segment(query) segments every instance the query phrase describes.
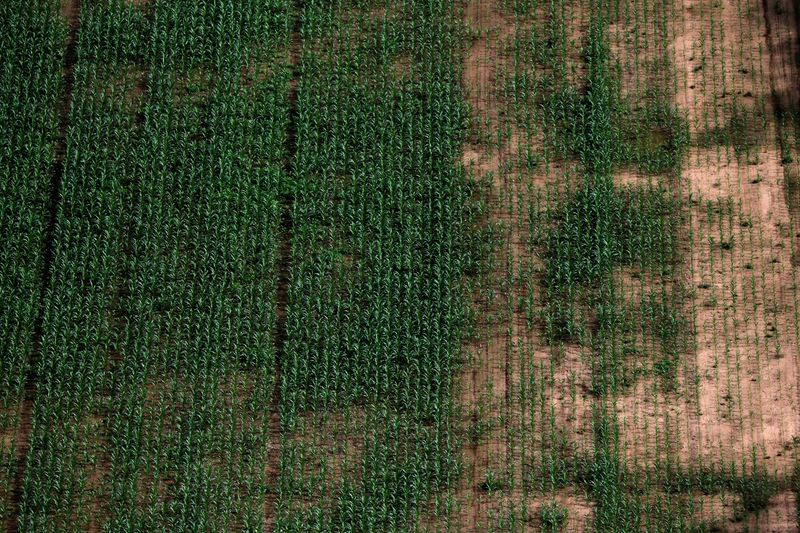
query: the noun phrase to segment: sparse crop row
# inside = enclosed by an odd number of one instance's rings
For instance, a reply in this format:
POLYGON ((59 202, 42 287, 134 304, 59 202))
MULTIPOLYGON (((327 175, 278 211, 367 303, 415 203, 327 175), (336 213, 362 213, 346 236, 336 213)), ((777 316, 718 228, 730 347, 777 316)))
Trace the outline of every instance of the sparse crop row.
POLYGON ((680 209, 668 190, 669 175, 662 178, 664 184, 618 188, 612 175, 621 165, 634 162, 644 171, 677 171, 681 161, 683 144, 680 121, 673 119, 667 137, 643 154, 635 138, 659 129, 662 123, 650 121, 639 126, 636 136, 626 138, 621 127, 623 107, 612 67, 608 30, 609 3, 601 0, 590 2, 589 28, 582 56, 586 63, 585 94, 575 107, 579 113, 565 119, 578 125, 571 133, 572 152, 578 156, 585 176, 557 214, 557 225, 548 238, 545 283, 548 306, 544 320, 549 339, 560 342, 576 339, 592 348, 592 393, 596 397, 591 414, 591 429, 594 441, 591 459, 583 463, 579 460, 576 469, 576 482, 587 489, 596 503, 593 522, 595 531, 660 531, 685 530, 691 526, 684 503, 675 500, 663 508, 661 502, 649 500, 634 490, 639 472, 630 473, 619 445, 619 424, 614 407, 616 397, 636 379, 632 370, 643 366, 641 361, 630 361, 632 340, 642 338, 642 355, 654 359, 650 372, 674 381, 685 331, 680 308, 675 309, 673 297, 659 279, 672 274, 680 209), (650 296, 642 294, 638 303, 614 277, 615 268, 631 264, 656 284, 650 296), (588 325, 587 316, 593 316, 596 322, 588 325), (576 314, 583 304, 589 308, 576 314), (575 296, 582 295, 584 304, 575 296))
MULTIPOLYGON (((531 527, 578 529, 607 531, 709 530, 728 520, 751 521, 787 484, 788 427, 775 427, 767 413, 766 391, 777 408, 792 411, 791 386, 793 361, 779 361, 796 336, 796 297, 779 297, 794 269, 784 251, 791 239, 773 234, 771 226, 789 227, 781 214, 762 212, 752 199, 772 191, 762 170, 791 180, 789 169, 773 171, 764 98, 760 93, 769 87, 758 45, 759 6, 737 1, 702 4, 701 13, 687 14, 679 2, 516 0, 469 3, 477 30, 468 61, 492 66, 483 76, 469 158, 493 185, 491 211, 504 228, 493 269, 480 292, 486 314, 474 374, 485 380, 486 393, 477 399, 469 429, 476 487, 464 502, 479 508, 465 525, 495 531, 523 531, 531 527), (768 371, 778 382, 767 388, 762 382, 768 371), (702 461, 701 474, 684 473, 702 461), (725 510, 705 500, 724 501, 725 510), (567 518, 558 512, 567 501, 567 518)), ((786 141, 778 139, 783 166, 786 141)))

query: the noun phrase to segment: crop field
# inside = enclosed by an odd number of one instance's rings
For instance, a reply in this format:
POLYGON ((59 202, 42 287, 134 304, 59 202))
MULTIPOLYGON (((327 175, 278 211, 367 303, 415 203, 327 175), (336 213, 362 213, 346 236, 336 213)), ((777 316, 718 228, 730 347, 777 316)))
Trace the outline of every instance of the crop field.
POLYGON ((1 0, 0 5, 0 529, 11 532, 262 532, 313 533, 800 532, 800 3, 796 0, 1 0))

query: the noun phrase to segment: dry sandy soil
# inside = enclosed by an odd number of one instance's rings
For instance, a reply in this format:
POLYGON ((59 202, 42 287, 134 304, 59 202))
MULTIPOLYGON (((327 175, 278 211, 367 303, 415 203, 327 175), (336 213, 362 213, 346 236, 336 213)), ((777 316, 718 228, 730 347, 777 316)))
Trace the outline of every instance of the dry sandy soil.
POLYGON ((784 27, 783 46, 774 46, 770 7, 765 14, 761 2, 691 2, 684 2, 682 33, 676 32, 673 44, 679 77, 677 102, 687 113, 692 134, 709 128, 710 117, 717 117, 717 126, 731 115, 726 103, 734 93, 764 104, 763 115, 769 126, 758 132, 745 158, 703 147, 692 148, 683 173, 686 195, 690 200, 692 247, 690 251, 690 279, 696 289, 693 307, 695 311, 696 345, 693 364, 697 381, 688 430, 681 445, 684 454, 695 460, 735 460, 753 453, 767 465, 768 470, 787 474, 795 462, 794 446, 799 435, 796 271, 792 262, 793 218, 787 205, 785 170, 777 147, 774 95, 797 91, 796 66, 785 57, 797 45, 796 34, 784 27), (715 56, 703 50, 703 36, 716 35, 720 52, 715 56))
MULTIPOLYGON (((652 378, 640 379, 612 402, 619 417, 622 449, 633 465, 647 465, 669 454, 685 466, 749 464, 753 456, 773 475, 787 480, 796 462, 800 435, 796 257, 800 198, 793 198, 791 184, 797 182, 797 163, 786 164, 778 142, 781 125, 774 119, 778 110, 798 109, 797 30, 791 1, 725 0, 678 0, 662 4, 663 28, 631 17, 612 21, 610 29, 612 52, 621 62, 623 95, 636 94, 640 81, 673 85, 674 103, 687 120, 693 142, 676 185, 685 210, 685 226, 681 230, 683 262, 674 281, 689 289, 682 307, 692 326, 692 347, 681 355, 678 389, 665 393, 652 378), (755 118, 746 137, 747 149, 739 156, 729 147, 698 142, 707 132, 728 127, 735 109, 748 109, 755 118), (663 71, 663 56, 667 56, 673 73, 663 71)), ((488 142, 469 142, 464 149, 463 165, 490 184, 491 218, 506 231, 497 257, 496 294, 491 304, 479 297, 479 316, 496 318, 481 324, 482 338, 468 347, 473 360, 460 379, 465 428, 475 424, 479 405, 486 412, 484 437, 464 449, 467 476, 455 494, 463 506, 459 518, 463 532, 485 529, 501 512, 524 507, 534 513, 543 500, 519 489, 525 465, 524 445, 512 430, 533 422, 537 415, 518 406, 535 368, 547 368, 554 354, 537 329, 526 327, 525 310, 515 302, 540 290, 536 283, 522 284, 507 273, 534 272, 541 261, 527 251, 528 227, 514 199, 559 178, 567 169, 554 167, 540 173, 517 174, 514 163, 524 151, 541 149, 541 139, 526 139, 506 118, 498 88, 504 69, 512 68, 502 44, 529 27, 511 18, 499 0, 470 0, 463 19, 475 35, 465 55, 464 81, 475 122, 488 142), (489 472, 502 473, 514 481, 512 489, 489 494, 480 487, 489 472)), ((591 352, 575 343, 562 346, 539 398, 557 424, 559 433, 580 448, 591 449, 591 352)), ((719 520, 724 531, 796 531, 794 494, 784 491, 773 498, 765 511, 734 524, 732 498, 708 498, 701 506, 701 517, 719 520)), ((570 510, 569 531, 580 531, 591 515, 592 502, 583 495, 554 493, 570 510)), ((569 38, 577 42, 585 28, 585 14, 574 9, 569 38)), ((634 184, 650 178, 628 169, 614 177, 618 185, 634 184)), ((619 277, 631 293, 645 291, 648 284, 619 272, 619 277)))

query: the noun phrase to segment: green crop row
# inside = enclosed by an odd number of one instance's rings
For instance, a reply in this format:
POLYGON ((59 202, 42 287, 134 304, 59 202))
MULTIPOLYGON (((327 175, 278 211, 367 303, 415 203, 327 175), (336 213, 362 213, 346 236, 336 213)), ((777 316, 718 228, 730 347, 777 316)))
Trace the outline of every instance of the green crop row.
POLYGON ((280 210, 278 195, 283 184, 288 107, 288 3, 269 0, 209 3, 156 1, 140 6, 118 0, 81 2, 73 94, 53 248, 52 280, 47 290, 29 453, 26 458, 18 524, 23 531, 83 531, 95 527, 108 531, 262 530, 269 407, 274 380, 277 262, 280 210))
POLYGON ((477 262, 471 228, 478 214, 473 186, 456 163, 465 131, 466 109, 460 89, 458 24, 452 2, 407 1, 374 17, 371 6, 307 2, 299 14, 284 0, 134 3, 97 1, 81 2, 63 176, 58 190, 50 283, 46 289, 32 424, 16 523, 25 531, 80 531, 97 527, 108 531, 263 530, 265 498, 277 487, 277 530, 407 528, 430 495, 453 480, 458 467, 450 424, 452 383, 467 313, 461 279, 477 262), (298 509, 292 491, 292 433, 307 413, 361 408, 368 413, 360 468, 336 481, 336 503, 298 509), (276 295, 281 212, 285 200, 291 201, 290 269, 285 331, 277 341, 276 295), (290 121, 291 31, 297 19, 301 38, 294 115, 290 121), (280 373, 281 442, 267 431, 276 372, 280 373), (267 443, 282 449, 278 480, 266 478, 267 443))
POLYGON ((473 201, 474 187, 457 163, 465 133, 467 111, 460 88, 460 34, 453 1, 406 0, 399 2, 305 2, 299 32, 304 36, 297 93, 297 146, 292 169, 296 196, 292 210, 291 269, 287 315, 287 340, 281 366, 281 409, 284 434, 277 531, 412 531, 419 508, 437 488, 453 483, 458 462, 451 423, 453 374, 456 369, 467 311, 461 280, 477 261, 471 234, 478 208, 473 201), (303 439, 311 417, 366 411, 365 424, 348 437, 364 445, 354 446, 357 456, 338 459, 357 466, 332 470, 332 480, 316 485, 310 495, 291 489, 322 473, 322 468, 305 472, 293 458, 302 448, 291 439, 303 439), (396 435, 386 435, 379 427, 399 425, 405 429, 396 435))
POLYGON ((66 38, 66 25, 58 14, 58 1, 4 1, 0 7, 0 103, 0 243, 0 359, 0 522, 7 520, 13 513, 13 492, 20 454, 25 444, 20 438, 24 412, 23 399, 32 353, 36 319, 39 314, 43 280, 44 252, 50 205, 50 189, 56 161, 55 141, 59 133, 58 103, 63 84, 62 67, 66 38))

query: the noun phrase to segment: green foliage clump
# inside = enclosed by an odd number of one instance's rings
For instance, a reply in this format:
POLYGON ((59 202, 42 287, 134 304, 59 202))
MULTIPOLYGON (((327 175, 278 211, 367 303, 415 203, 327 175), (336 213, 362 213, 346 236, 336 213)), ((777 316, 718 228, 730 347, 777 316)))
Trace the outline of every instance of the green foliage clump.
POLYGON ((702 147, 709 147, 715 145, 730 146, 737 157, 745 156, 751 151, 757 142, 760 125, 762 121, 758 119, 756 109, 738 105, 735 101, 730 107, 726 109, 728 117, 724 122, 718 125, 698 134, 697 142, 702 147))
POLYGON ((636 101, 624 100, 616 101, 613 110, 617 146, 614 158, 619 165, 633 165, 642 172, 655 175, 676 173, 680 167, 689 143, 689 130, 685 119, 667 96, 656 90, 647 90, 642 94, 635 95, 636 101))
POLYGON ((757 470, 747 475, 739 476, 731 480, 732 487, 740 496, 741 513, 748 514, 760 511, 766 508, 769 501, 779 490, 779 484, 774 478, 762 470, 757 470))
POLYGON ((491 470, 486 473, 484 480, 480 483, 478 488, 482 491, 490 493, 503 490, 507 487, 507 483, 501 474, 491 470))
MULTIPOLYGON (((582 287, 592 286, 609 274, 615 266, 630 265, 654 269, 660 273, 668 273, 672 265, 676 239, 675 235, 674 202, 663 189, 649 188, 617 189, 606 180, 591 186, 585 186, 576 192, 557 213, 556 226, 547 239, 545 282, 548 297, 547 324, 550 339, 580 338, 582 331, 580 312, 575 304, 582 287)), ((667 339, 671 331, 666 309, 653 310, 657 314, 650 321, 659 331, 659 336, 667 339)), ((678 326, 673 323, 672 331, 678 326)))
POLYGON ((733 467, 729 469, 703 468, 684 470, 670 466, 661 475, 663 489, 669 493, 688 492, 698 490, 705 494, 715 494, 723 492, 732 492, 739 495, 739 504, 736 510, 736 518, 741 519, 746 515, 759 512, 767 507, 769 501, 782 487, 781 482, 756 464, 747 472, 736 471, 733 467))
POLYGON ((620 239, 624 238, 617 223, 622 210, 622 199, 613 186, 605 182, 597 186, 584 187, 577 192, 563 210, 557 228, 551 234, 547 243, 548 255, 546 278, 546 285, 553 288, 566 287, 595 280, 608 272, 622 254, 622 243, 620 239))
POLYGON ((556 533, 563 530, 566 525, 568 517, 568 509, 555 501, 544 503, 540 508, 539 515, 541 523, 541 531, 544 533, 556 533))
POLYGON ((645 496, 647 487, 651 482, 650 476, 628 468, 619 450, 619 427, 615 414, 606 412, 602 406, 594 410, 592 427, 595 448, 591 456, 576 457, 576 481, 589 490, 597 506, 594 515, 594 531, 611 533, 648 531, 670 533, 675 531, 706 532, 713 530, 710 525, 693 517, 692 505, 668 490, 656 500, 645 496))

